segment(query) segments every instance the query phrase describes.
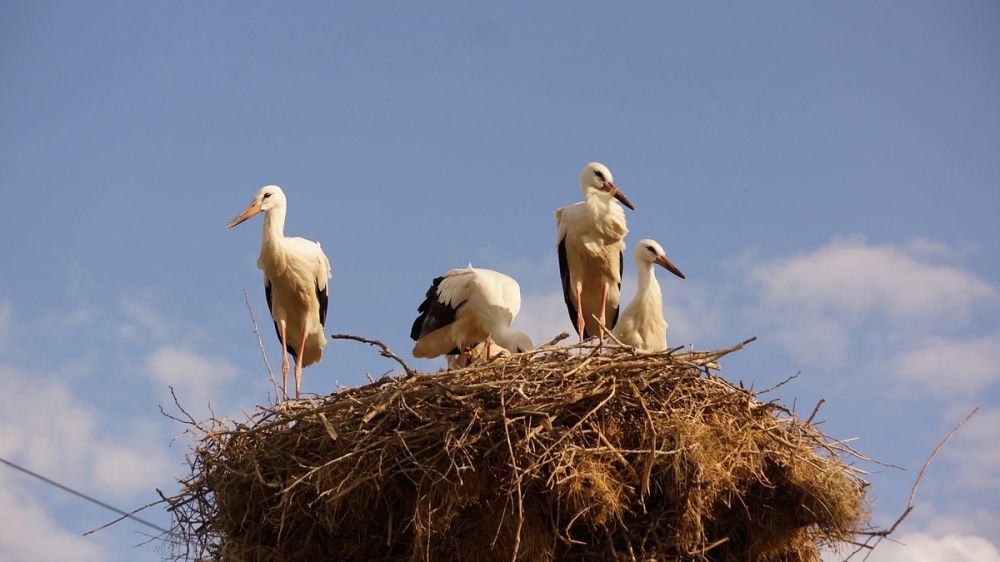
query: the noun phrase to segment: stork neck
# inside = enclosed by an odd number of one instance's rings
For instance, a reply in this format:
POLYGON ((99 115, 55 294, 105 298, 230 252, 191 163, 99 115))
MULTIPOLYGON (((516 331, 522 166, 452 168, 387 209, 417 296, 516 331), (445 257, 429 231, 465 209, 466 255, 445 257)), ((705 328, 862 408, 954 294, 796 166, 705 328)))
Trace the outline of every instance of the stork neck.
POLYGON ((624 210, 610 195, 591 189, 585 192, 584 207, 590 218, 590 227, 600 236, 610 240, 622 240, 628 232, 624 210))
POLYGON ((491 335, 495 343, 512 353, 516 353, 517 344, 515 338, 516 331, 514 331, 505 326, 500 325, 495 327, 491 335))
POLYGON ((267 266, 276 267, 283 267, 284 253, 282 244, 284 237, 283 231, 286 211, 284 207, 275 207, 265 213, 261 249, 258 265, 263 269, 267 266))
POLYGON ((643 296, 651 292, 657 295, 660 295, 660 288, 655 276, 654 264, 650 262, 637 262, 638 287, 637 292, 637 296, 643 296))
POLYGON ((586 206, 591 213, 595 215, 599 215, 607 213, 612 207, 617 205, 612 197, 595 189, 584 189, 584 199, 586 206))
POLYGON ((271 209, 265 213, 263 229, 264 239, 266 240, 270 238, 279 240, 285 237, 283 232, 285 220, 286 210, 282 205, 271 209))

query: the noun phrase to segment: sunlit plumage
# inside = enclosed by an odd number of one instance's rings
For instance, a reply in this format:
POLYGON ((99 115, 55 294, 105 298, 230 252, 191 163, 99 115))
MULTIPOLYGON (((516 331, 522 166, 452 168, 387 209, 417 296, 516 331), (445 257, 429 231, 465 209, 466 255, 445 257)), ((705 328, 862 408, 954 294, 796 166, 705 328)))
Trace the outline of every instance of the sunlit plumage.
POLYGON ((328 298, 328 281, 331 277, 331 266, 319 243, 299 237, 284 237, 284 227, 287 205, 286 197, 279 186, 269 185, 261 188, 247 207, 226 226, 231 228, 259 213, 265 213, 261 249, 257 264, 264 273, 265 295, 282 349, 283 391, 287 399, 289 363, 287 353, 295 358, 295 397, 299 398, 302 368, 321 361, 326 341, 324 330, 328 298))
POLYGON ((601 334, 601 324, 611 329, 616 324, 619 306, 624 239, 628 231, 624 211, 615 199, 634 211, 634 206, 614 183, 610 170, 601 163, 591 162, 586 165, 579 176, 584 201, 556 210, 558 256, 564 297, 570 317, 581 339, 601 334))
POLYGON ((527 334, 509 329, 520 308, 520 290, 517 282, 508 276, 492 270, 474 268, 470 265, 464 269, 454 269, 434 280, 418 310, 420 314, 411 327, 411 338, 416 341, 413 351, 414 357, 431 358, 443 355, 459 354, 463 365, 468 363, 467 352, 475 345, 490 341, 512 353, 527 351, 534 346, 527 334))
POLYGON ((668 325, 664 318, 661 289, 655 276, 654 265, 660 265, 684 280, 684 275, 667 257, 661 246, 655 240, 645 239, 639 242, 634 251, 634 257, 638 281, 636 295, 621 315, 617 324, 612 332, 617 339, 640 350, 653 352, 666 350, 668 325))

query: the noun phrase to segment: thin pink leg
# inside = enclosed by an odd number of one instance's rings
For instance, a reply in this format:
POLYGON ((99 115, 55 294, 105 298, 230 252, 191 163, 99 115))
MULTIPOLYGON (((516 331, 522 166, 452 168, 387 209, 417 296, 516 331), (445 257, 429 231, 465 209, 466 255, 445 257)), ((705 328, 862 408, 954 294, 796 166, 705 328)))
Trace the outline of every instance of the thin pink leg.
POLYGON ((285 325, 284 321, 279 323, 281 338, 282 371, 283 382, 282 385, 283 400, 287 401, 288 397, 287 389, 289 370, 289 363, 287 355, 287 343, 285 325))
POLYGON ((581 343, 585 342, 584 341, 585 321, 582 306, 582 288, 578 288, 576 292, 577 318, 577 329, 581 343))
POLYGON ((606 324, 606 308, 608 289, 608 284, 609 283, 605 282, 602 287, 602 301, 600 315, 601 326, 600 329, 600 337, 602 341, 604 338, 604 328, 606 324))
POLYGON ((295 397, 297 401, 299 399, 301 378, 302 374, 302 363, 304 356, 307 333, 305 324, 302 328, 303 336, 298 351, 298 358, 296 359, 295 370, 295 397))
POLYGON ((471 362, 469 348, 463 344, 458 346, 460 350, 459 359, 459 363, 462 368, 469 366, 471 362))

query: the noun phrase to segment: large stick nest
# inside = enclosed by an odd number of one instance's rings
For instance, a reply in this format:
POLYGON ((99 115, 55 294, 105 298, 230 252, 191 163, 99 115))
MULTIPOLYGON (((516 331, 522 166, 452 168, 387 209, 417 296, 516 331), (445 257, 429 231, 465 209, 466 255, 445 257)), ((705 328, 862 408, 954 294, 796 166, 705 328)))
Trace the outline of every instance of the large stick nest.
POLYGON ((210 420, 195 424, 200 438, 190 457, 191 471, 178 496, 169 499, 176 534, 190 543, 176 558, 202 557, 234 562, 352 560, 492 561, 607 560, 817 561, 820 547, 849 541, 868 519, 864 481, 851 464, 853 452, 776 402, 761 402, 758 394, 711 375, 705 365, 742 346, 711 352, 641 354, 620 347, 550 347, 459 370, 392 377, 317 399, 258 408, 248 421, 210 420))

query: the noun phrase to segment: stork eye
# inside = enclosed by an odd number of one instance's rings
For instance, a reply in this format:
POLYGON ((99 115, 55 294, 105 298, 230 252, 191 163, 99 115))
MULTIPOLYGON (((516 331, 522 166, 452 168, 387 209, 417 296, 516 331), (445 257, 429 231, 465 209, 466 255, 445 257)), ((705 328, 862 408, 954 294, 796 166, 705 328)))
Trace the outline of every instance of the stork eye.
POLYGON ((599 170, 595 170, 594 172, 598 179, 599 179, 603 182, 604 181, 606 181, 603 173, 599 170))
POLYGON ((263 199, 265 199, 269 198, 272 194, 270 192, 263 194, 263 199))
POLYGON ((647 246, 646 249, 651 253, 655 255, 657 254, 656 250, 655 248, 651 246, 647 246))

